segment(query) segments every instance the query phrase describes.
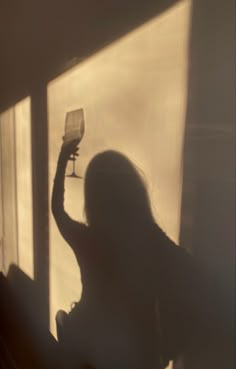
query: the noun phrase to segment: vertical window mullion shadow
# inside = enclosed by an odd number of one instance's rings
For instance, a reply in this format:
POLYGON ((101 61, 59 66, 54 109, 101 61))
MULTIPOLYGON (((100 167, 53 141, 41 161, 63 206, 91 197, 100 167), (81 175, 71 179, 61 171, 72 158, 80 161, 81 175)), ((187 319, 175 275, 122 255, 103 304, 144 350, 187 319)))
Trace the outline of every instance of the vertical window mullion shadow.
POLYGON ((31 96, 31 120, 32 118, 31 135, 32 163, 32 176, 33 210, 33 244, 34 256, 33 260, 34 264, 34 272, 35 280, 39 296, 39 305, 37 308, 40 314, 41 321, 45 324, 44 327, 48 329, 49 325, 49 234, 48 211, 48 134, 47 111, 47 95, 45 85, 42 85, 33 90, 31 96))

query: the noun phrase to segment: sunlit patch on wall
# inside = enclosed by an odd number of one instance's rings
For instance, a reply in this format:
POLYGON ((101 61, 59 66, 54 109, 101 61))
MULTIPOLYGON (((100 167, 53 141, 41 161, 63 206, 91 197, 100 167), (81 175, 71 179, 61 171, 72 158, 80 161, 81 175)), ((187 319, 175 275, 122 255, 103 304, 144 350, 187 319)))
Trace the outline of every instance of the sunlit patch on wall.
MULTIPOLYGON (((80 146, 80 156, 76 163, 76 172, 84 176, 88 164, 94 155, 106 149, 118 150, 126 155, 144 172, 155 217, 171 238, 178 242, 179 233, 182 185, 182 154, 187 92, 189 23, 191 12, 191 1, 184 0, 114 43, 59 77, 48 85, 49 156, 49 194, 51 194, 57 159, 65 127, 65 117, 67 112, 80 108, 84 108, 86 131, 80 146)), ((69 310, 70 302, 80 298, 81 288, 79 270, 72 253, 61 237, 51 216, 50 217, 50 283, 51 329, 55 333, 55 315, 58 309, 69 310)), ((83 180, 66 178, 66 209, 72 217, 84 221, 83 180)))
POLYGON ((0 220, 1 224, 1 258, 2 256, 1 264, 3 272, 7 273, 9 267, 11 263, 18 263, 17 231, 16 198, 16 187, 15 178, 16 174, 15 169, 15 148, 14 112, 14 108, 11 108, 0 114, 0 133, 1 155, 1 216, 0 220))
POLYGON ((32 199, 32 167, 31 144, 31 124, 30 103, 30 99, 29 97, 15 105, 15 134, 16 156, 16 177, 17 199, 17 213, 18 235, 18 250, 19 266, 26 274, 32 278, 34 277, 33 266, 33 222, 32 199))
POLYGON ((15 264, 31 278, 33 278, 33 231, 32 224, 33 220, 32 205, 32 185, 31 156, 31 128, 30 105, 30 98, 27 97, 0 115, 1 149, 1 216, 1 231, 2 263, 4 272, 7 273, 11 264, 15 264))

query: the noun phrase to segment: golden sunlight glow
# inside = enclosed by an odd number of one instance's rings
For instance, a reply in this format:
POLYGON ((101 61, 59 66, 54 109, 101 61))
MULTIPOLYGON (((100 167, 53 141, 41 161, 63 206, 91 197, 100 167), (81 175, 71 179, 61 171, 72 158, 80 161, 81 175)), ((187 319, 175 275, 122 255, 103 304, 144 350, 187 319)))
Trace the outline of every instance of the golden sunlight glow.
POLYGON ((32 278, 34 277, 33 268, 33 231, 32 192, 32 183, 31 152, 31 128, 30 105, 30 98, 26 98, 15 106, 15 133, 16 155, 16 176, 17 198, 17 213, 18 235, 18 250, 19 266, 26 274, 32 278))
MULTIPOLYGON (((49 141, 49 194, 51 194, 57 159, 63 136, 66 112, 83 107, 85 113, 86 131, 80 146, 80 156, 76 163, 76 172, 83 176, 90 159, 99 152, 108 149, 118 150, 128 156, 145 174, 154 214, 157 220, 171 238, 178 242, 180 222, 180 213, 182 186, 182 153, 186 106, 188 63, 188 42, 191 1, 183 0, 170 9, 111 45, 50 83, 48 87, 49 141)), ((69 310, 71 301, 79 299, 81 291, 80 274, 73 254, 60 235, 50 214, 50 298, 51 330, 55 335, 55 315, 58 309, 69 310)), ((72 217, 84 221, 83 210, 83 181, 66 178, 66 209, 72 217)))
POLYGON ((11 108, 0 115, 0 133, 1 155, 1 209, 2 216, 0 220, 2 224, 1 225, 2 235, 1 233, 2 259, 3 272, 7 273, 9 266, 13 263, 17 264, 18 260, 17 235, 16 205, 16 194, 15 171, 15 149, 14 140, 15 136, 14 125, 14 108, 11 108))
POLYGON ((30 98, 28 97, 0 115, 1 149, 1 211, 2 215, 1 219, 2 263, 4 272, 7 273, 11 264, 15 264, 31 278, 33 278, 33 232, 32 223, 33 219, 32 208, 32 182, 31 159, 31 129, 30 106, 30 98))

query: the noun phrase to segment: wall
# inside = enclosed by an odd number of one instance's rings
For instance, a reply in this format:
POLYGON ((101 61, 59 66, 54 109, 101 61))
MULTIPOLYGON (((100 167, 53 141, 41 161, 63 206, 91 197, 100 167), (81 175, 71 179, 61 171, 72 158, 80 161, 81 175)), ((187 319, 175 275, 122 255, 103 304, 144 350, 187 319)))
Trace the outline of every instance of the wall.
MULTIPOLYGON (((95 153, 108 147, 118 149, 127 154, 145 173, 156 218, 171 237, 193 251, 205 264, 215 277, 216 289, 221 296, 222 308, 228 326, 232 327, 234 316, 235 219, 235 51, 235 11, 233 1, 222 2, 209 0, 205 1, 182 2, 160 15, 172 2, 137 2, 134 7, 131 0, 128 6, 120 2, 110 7, 103 1, 98 13, 95 5, 93 17, 85 4, 79 4, 87 22, 77 22, 78 10, 72 6, 38 5, 26 1, 6 6, 1 24, 8 32, 1 32, 3 38, 2 83, 5 92, 0 101, 1 110, 2 170, 2 185, 5 241, 8 245, 5 254, 5 270, 12 261, 39 281, 47 311, 50 307, 46 300, 51 299, 50 311, 51 329, 55 333, 54 315, 58 308, 69 309, 70 301, 78 298, 81 290, 79 271, 72 254, 61 239, 51 218, 48 230, 48 195, 50 197, 57 156, 64 127, 65 113, 79 106, 84 107, 87 129, 81 148, 81 157, 77 164, 77 172, 84 175, 86 165, 95 153), (27 182, 27 195, 32 190, 32 210, 30 196, 26 200, 29 217, 33 217, 33 251, 21 249, 23 258, 20 265, 18 242, 25 246, 25 241, 18 217, 22 220, 25 213, 25 205, 17 209, 18 198, 16 186, 24 187, 22 176, 17 179, 13 168, 18 164, 22 175, 22 165, 25 159, 27 174, 30 167, 30 150, 19 141, 21 156, 14 154, 15 137, 13 119, 14 106, 19 99, 31 95, 31 125, 32 147, 33 169, 32 182, 27 182), (50 82, 54 76, 59 76, 64 68, 68 69, 73 56, 72 64, 78 65, 67 73, 50 82), (109 134, 109 141, 105 140, 101 125, 109 134), (48 280, 49 265, 51 290, 49 297, 48 280), (49 179, 46 163, 49 150, 49 179), (14 20, 15 26, 9 28, 8 24, 14 20), (128 34, 122 40, 115 41, 124 34, 128 34), (134 29, 143 22, 148 22, 139 28, 134 29), (56 246, 60 256, 56 259, 56 246), (50 229, 50 246, 47 238, 50 229), (95 55, 104 45, 108 46, 95 55), (135 123, 135 135, 131 134, 135 123), (60 285, 66 293, 60 293, 60 285), (47 134, 50 142, 47 148, 47 134)), ((76 218, 83 219, 82 182, 66 179, 66 206, 76 218), (77 193, 78 208, 72 204, 73 193, 77 193)), ((18 133, 19 139, 23 133, 24 123, 18 133)))

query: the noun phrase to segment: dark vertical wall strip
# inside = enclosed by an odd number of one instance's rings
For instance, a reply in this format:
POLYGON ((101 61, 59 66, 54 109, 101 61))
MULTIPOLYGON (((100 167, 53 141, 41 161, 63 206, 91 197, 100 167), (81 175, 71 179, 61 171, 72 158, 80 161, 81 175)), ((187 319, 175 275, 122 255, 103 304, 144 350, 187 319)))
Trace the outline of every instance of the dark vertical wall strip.
MULTIPOLYGON (((189 77, 183 171, 183 190, 181 232, 181 242, 186 248, 190 245, 195 256, 201 259, 213 277, 214 283, 214 289, 218 297, 221 313, 229 332, 233 330, 235 311, 235 278, 234 274, 235 266, 235 29, 235 3, 231 0, 226 2, 210 0, 206 1, 193 1, 192 20, 189 49, 189 77)), ((189 364, 189 368, 196 368, 198 364, 201 369, 218 368, 233 368, 233 346, 231 353, 217 362, 209 364, 200 354, 189 364)))
POLYGON ((35 281, 37 285, 40 296, 41 304, 37 309, 42 309, 40 313, 47 328, 49 325, 49 246, 48 223, 48 137, 47 114, 47 98, 45 86, 41 85, 32 92, 31 99, 32 127, 32 154, 33 208, 33 227, 34 249, 34 269, 35 281))

